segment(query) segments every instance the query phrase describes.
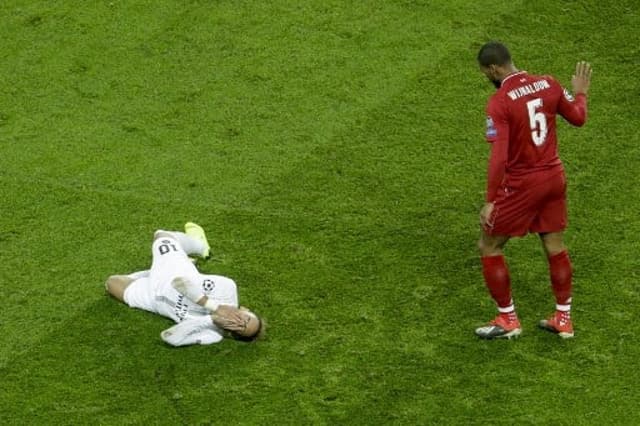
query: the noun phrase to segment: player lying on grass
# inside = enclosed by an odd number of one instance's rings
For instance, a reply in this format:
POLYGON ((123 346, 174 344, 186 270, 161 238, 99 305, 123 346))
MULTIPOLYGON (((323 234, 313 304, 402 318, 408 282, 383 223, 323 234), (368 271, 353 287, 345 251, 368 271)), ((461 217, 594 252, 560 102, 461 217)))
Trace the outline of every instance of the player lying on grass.
POLYGON ((194 265, 189 255, 196 255, 206 259, 209 255, 210 247, 203 230, 199 225, 190 222, 185 225, 185 232, 159 230, 155 232, 152 247, 152 264, 150 269, 125 275, 113 275, 107 279, 105 285, 108 292, 115 298, 131 307, 149 311, 169 318, 178 323, 160 334, 165 343, 175 346, 218 343, 226 334, 241 340, 252 341, 262 336, 264 331, 263 322, 257 315, 246 308, 239 305, 236 285, 234 281, 224 276, 201 274, 194 265))

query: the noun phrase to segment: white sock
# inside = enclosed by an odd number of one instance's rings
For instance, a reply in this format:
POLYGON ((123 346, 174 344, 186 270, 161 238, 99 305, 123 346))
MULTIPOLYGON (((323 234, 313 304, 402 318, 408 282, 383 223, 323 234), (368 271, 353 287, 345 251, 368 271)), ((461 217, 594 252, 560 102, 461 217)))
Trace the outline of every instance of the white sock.
POLYGON ((499 307, 497 308, 500 314, 507 314, 515 312, 515 308, 513 302, 512 303, 512 304, 507 307, 499 307))
POLYGON ((183 232, 177 231, 172 231, 170 232, 182 247, 188 255, 196 254, 202 256, 206 248, 203 242, 197 239, 193 238, 189 236, 183 232))

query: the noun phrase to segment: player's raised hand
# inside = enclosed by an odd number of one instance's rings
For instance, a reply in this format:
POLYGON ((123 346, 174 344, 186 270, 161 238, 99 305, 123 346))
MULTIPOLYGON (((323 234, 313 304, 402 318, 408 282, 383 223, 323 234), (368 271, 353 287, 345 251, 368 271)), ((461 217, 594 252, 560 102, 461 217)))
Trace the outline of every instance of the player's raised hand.
POLYGON ((581 61, 576 64, 576 68, 575 73, 572 77, 572 86, 574 94, 587 94, 590 84, 591 79, 592 69, 590 64, 584 61, 581 61))

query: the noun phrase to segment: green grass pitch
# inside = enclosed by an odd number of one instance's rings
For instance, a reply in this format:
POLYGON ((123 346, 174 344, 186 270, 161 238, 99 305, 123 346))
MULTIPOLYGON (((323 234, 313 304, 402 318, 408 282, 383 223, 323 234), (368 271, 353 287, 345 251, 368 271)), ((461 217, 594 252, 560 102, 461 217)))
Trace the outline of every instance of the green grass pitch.
POLYGON ((640 6, 636 0, 512 1, 483 2, 422 0, 366 1, 79 1, 3 0, 0 11, 0 424, 188 424, 362 424, 487 424, 640 424, 640 343, 639 182, 640 6), (575 270, 575 340, 565 342, 535 329, 537 321, 554 310, 544 258, 535 236, 512 241, 506 250, 524 333, 518 341, 479 342, 471 331, 494 315, 494 307, 483 285, 476 245, 488 150, 483 138, 485 101, 493 89, 475 66, 478 46, 492 38, 510 46, 517 66, 534 73, 550 73, 568 87, 575 62, 588 59, 594 68, 588 124, 582 129, 559 126, 560 149, 569 177, 570 226, 566 235, 575 270), (209 232, 214 258, 200 264, 202 270, 231 276, 238 282, 241 301, 265 317, 270 325, 268 340, 253 345, 230 341, 207 347, 169 348, 158 335, 171 321, 118 304, 104 293, 105 277, 148 267, 151 241, 154 229, 178 229, 187 221, 197 221, 209 232))

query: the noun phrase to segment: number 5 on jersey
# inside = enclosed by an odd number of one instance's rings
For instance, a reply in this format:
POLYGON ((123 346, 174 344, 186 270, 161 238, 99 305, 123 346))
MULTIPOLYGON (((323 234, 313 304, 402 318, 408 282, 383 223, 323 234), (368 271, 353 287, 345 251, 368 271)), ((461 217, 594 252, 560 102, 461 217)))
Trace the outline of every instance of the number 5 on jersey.
POLYGON ((540 146, 545 143, 547 135, 547 122, 545 114, 539 110, 543 105, 542 99, 537 98, 527 102, 527 105, 530 123, 531 133, 532 140, 536 146, 540 146))

